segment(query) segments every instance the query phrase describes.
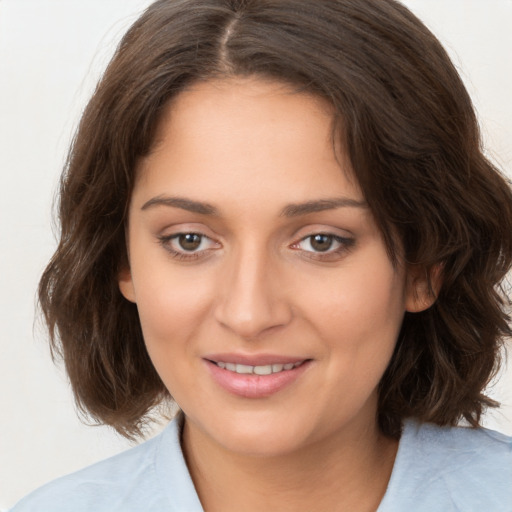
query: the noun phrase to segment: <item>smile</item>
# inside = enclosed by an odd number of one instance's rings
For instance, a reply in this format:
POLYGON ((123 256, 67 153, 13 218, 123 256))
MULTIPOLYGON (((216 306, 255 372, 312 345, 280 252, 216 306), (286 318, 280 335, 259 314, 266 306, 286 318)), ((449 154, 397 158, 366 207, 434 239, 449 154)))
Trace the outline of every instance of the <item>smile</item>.
POLYGON ((254 366, 242 364, 228 363, 220 361, 213 362, 220 368, 239 374, 244 374, 267 375, 291 370, 303 364, 304 361, 293 363, 280 364, 280 363, 264 365, 254 366))
POLYGON ((254 399, 267 398, 283 390, 301 378, 301 377, 313 363, 313 359, 291 359, 285 356, 265 355, 253 356, 227 355, 211 357, 203 359, 207 364, 207 368, 214 382, 230 394, 240 397, 254 399))

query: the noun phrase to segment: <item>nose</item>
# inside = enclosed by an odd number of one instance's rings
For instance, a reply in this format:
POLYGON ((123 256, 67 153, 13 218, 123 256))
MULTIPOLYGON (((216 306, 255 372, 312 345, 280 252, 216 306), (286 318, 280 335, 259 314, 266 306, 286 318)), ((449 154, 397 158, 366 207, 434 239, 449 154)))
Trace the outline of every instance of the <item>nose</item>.
POLYGON ((292 309, 286 295, 286 288, 277 266, 262 250, 257 251, 248 248, 226 262, 224 270, 219 276, 219 291, 215 312, 215 318, 224 327, 246 340, 255 340, 274 329, 287 325, 292 317, 292 309))

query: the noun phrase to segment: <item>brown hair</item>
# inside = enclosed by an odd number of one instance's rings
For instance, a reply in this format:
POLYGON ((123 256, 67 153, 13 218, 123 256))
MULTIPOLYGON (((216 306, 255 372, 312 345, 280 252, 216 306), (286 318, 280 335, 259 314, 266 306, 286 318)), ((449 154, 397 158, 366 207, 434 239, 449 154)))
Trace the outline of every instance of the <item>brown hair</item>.
POLYGON ((342 137, 360 186, 382 232, 392 261, 397 262, 397 237, 408 264, 422 266, 429 277, 434 268, 442 273, 442 286, 434 305, 424 313, 406 314, 393 357, 380 385, 379 423, 384 433, 398 437, 402 419, 409 416, 443 425, 454 424, 463 417, 476 427, 484 407, 496 404, 481 394, 496 368, 501 340, 510 333, 507 301, 499 286, 512 260, 512 197, 510 187, 481 151, 478 127, 471 101, 457 73, 440 43, 415 16, 395 0, 160 0, 152 4, 125 35, 85 111, 71 148, 60 188, 60 243, 40 282, 40 301, 50 333, 53 355, 62 355, 80 411, 128 436, 139 435, 152 408, 169 397, 146 352, 136 306, 123 298, 118 288, 118 271, 126 264, 125 225, 137 160, 149 151, 158 121, 167 102, 191 83, 216 77, 255 75, 282 81, 329 100, 335 114, 336 136, 342 137))

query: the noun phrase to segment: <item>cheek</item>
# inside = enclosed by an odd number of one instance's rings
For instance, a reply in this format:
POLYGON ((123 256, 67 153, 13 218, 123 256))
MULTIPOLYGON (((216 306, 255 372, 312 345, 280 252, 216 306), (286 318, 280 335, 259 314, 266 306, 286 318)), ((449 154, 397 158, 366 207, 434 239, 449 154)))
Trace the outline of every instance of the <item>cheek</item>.
POLYGON ((381 335, 388 333, 393 338, 398 332, 405 308, 405 300, 402 281, 392 268, 383 266, 372 269, 368 267, 361 266, 361 268, 352 267, 346 269, 339 275, 327 280, 323 286, 319 283, 311 283, 307 297, 307 302, 314 304, 314 308, 309 308, 310 314, 314 311, 318 312, 319 321, 325 328, 338 333, 342 336, 356 333, 373 332, 379 330, 381 335))
POLYGON ((194 342, 203 323, 209 307, 208 290, 198 288, 193 281, 182 282, 179 278, 165 279, 156 271, 157 280, 148 276, 137 297, 139 314, 146 347, 151 360, 157 372, 172 396, 180 406, 190 400, 190 396, 202 396, 200 385, 193 377, 197 371, 197 346, 194 342))
POLYGON ((320 286, 311 284, 308 297, 302 296, 302 312, 316 331, 316 335, 322 340, 330 357, 329 374, 334 381, 343 375, 348 384, 365 381, 364 387, 371 387, 377 384, 386 368, 393 352, 402 322, 405 308, 404 286, 402 277, 390 264, 387 258, 372 258, 372 262, 364 262, 360 265, 347 267, 334 278, 326 281, 320 286))
POLYGON ((402 281, 392 268, 384 268, 380 269, 367 270, 364 277, 361 281, 349 282, 347 286, 351 304, 346 305, 348 315, 352 314, 355 319, 354 326, 368 336, 368 342, 376 343, 380 340, 384 344, 395 343, 403 319, 405 304, 402 281))
POLYGON ((188 342, 194 335, 208 313, 211 303, 211 279, 196 270, 177 272, 174 264, 165 257, 150 262, 146 260, 144 264, 138 266, 135 257, 132 264, 138 311, 145 340, 149 352, 152 357, 172 357, 180 352, 193 350, 193 344, 188 342))

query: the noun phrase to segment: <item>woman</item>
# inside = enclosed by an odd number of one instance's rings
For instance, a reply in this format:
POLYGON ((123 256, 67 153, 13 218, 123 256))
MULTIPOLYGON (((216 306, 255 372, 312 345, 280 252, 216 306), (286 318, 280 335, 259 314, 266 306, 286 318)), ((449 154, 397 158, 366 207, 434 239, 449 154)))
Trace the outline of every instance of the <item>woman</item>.
POLYGON ((60 193, 61 244, 41 279, 40 298, 56 353, 62 354, 80 408, 129 437, 139 436, 153 409, 174 399, 181 411, 160 436, 123 454, 52 483, 20 502, 13 510, 295 510, 508 510, 512 501, 511 439, 478 427, 483 409, 496 404, 482 394, 496 367, 501 340, 510 333, 507 299, 499 287, 512 262, 512 197, 509 185, 481 153, 476 118, 463 84, 438 41, 406 8, 391 0, 337 1, 161 0, 154 3, 126 34, 84 114, 69 157, 60 193), (474 428, 454 427, 462 418, 474 428))

